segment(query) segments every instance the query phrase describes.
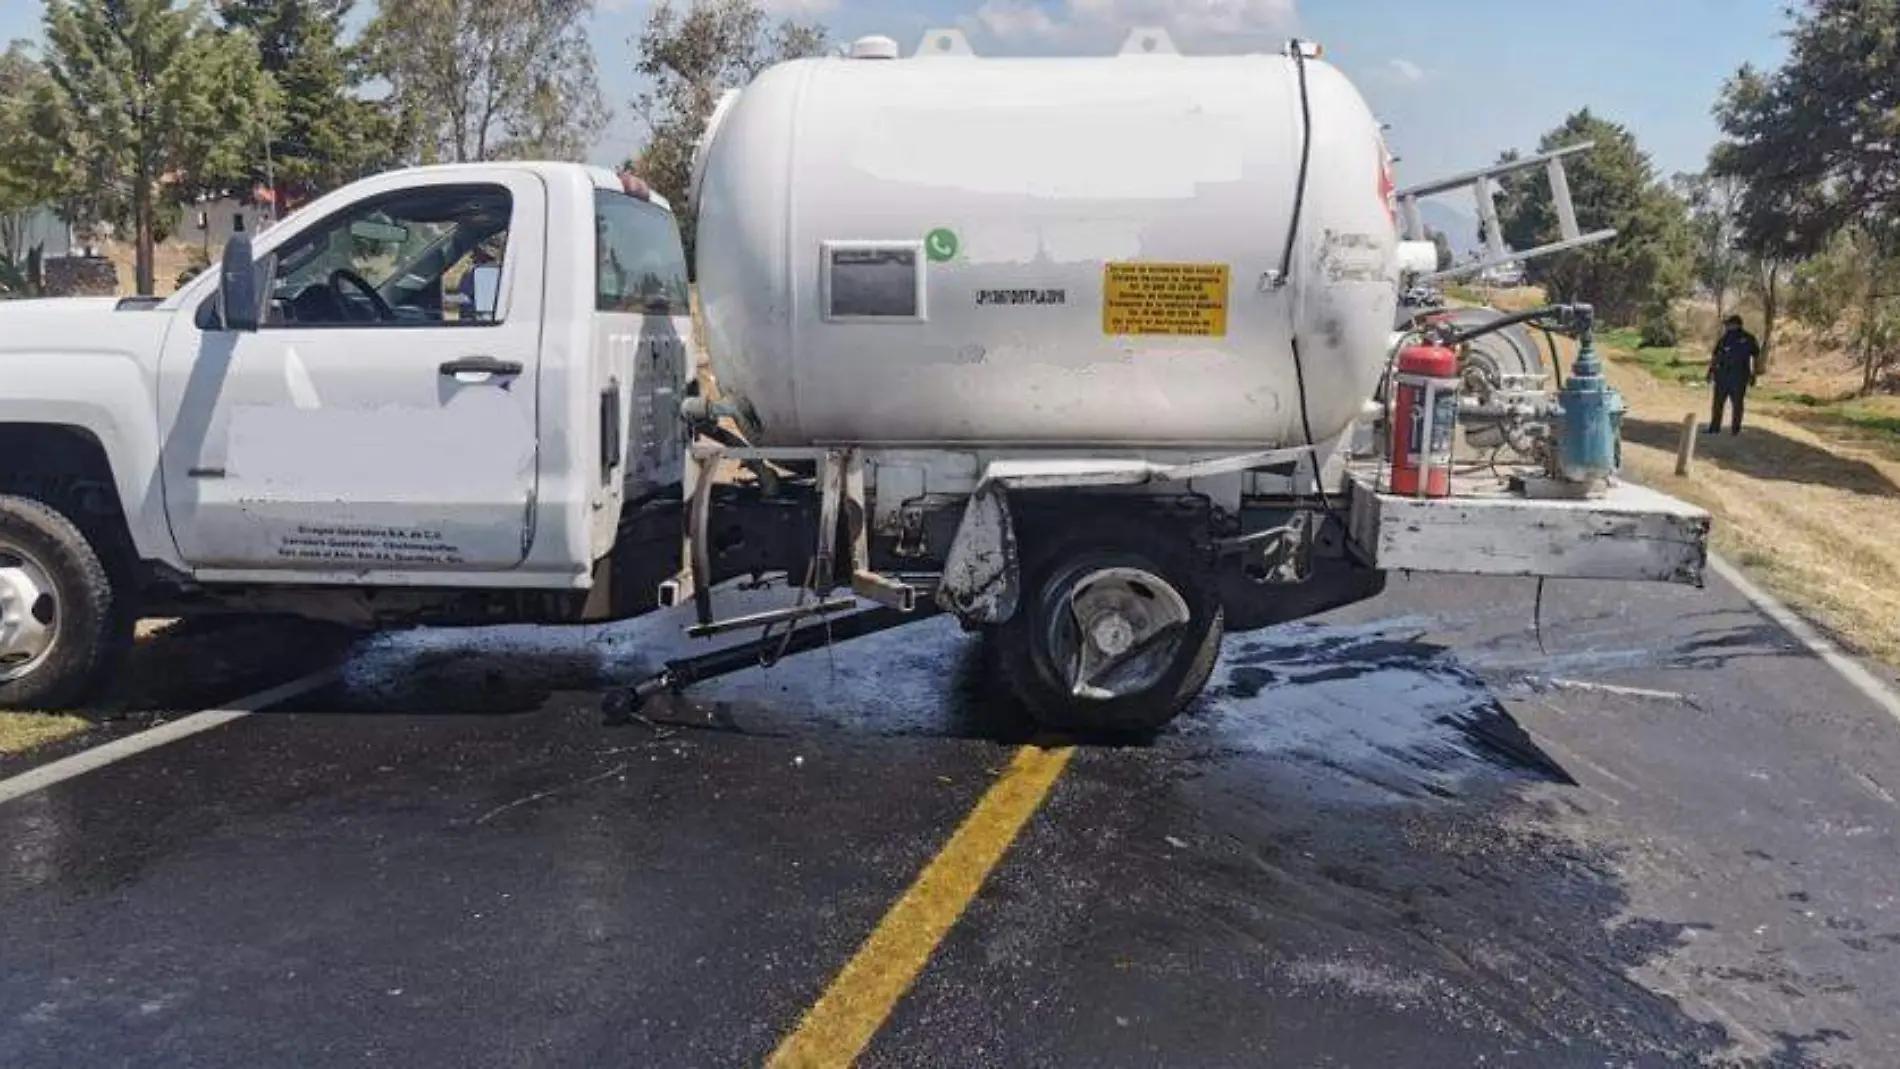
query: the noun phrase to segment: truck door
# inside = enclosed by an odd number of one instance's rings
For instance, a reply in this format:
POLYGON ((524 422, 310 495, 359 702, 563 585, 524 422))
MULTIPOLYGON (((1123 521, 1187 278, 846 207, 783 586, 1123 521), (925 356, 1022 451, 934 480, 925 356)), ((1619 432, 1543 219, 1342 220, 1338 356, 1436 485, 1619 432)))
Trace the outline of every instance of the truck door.
POLYGON ((185 309, 167 339, 159 376, 163 484, 171 530, 184 561, 209 573, 290 570, 361 582, 428 583, 447 573, 514 569, 525 559, 533 535, 538 474, 538 387, 544 294, 547 191, 531 171, 402 176, 285 233, 267 232, 255 252, 275 259, 267 321, 254 334, 222 331, 214 294, 185 309))

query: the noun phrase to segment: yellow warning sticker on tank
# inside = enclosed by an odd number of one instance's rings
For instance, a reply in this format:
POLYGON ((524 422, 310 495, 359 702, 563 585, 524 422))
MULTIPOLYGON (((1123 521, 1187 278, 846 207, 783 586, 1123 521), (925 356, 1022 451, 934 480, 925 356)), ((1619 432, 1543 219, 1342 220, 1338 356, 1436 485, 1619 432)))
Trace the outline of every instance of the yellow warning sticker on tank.
POLYGON ((1226 336, 1230 270, 1227 264, 1123 262, 1105 264, 1103 328, 1106 335, 1161 335, 1219 337, 1226 336))

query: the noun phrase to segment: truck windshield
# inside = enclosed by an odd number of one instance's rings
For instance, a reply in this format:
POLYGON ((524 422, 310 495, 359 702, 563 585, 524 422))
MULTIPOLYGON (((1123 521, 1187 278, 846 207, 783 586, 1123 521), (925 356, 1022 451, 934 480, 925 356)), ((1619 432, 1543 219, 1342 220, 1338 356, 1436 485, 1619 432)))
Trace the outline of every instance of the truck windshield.
POLYGON ((674 216, 658 206, 616 191, 595 191, 597 242, 597 310, 603 312, 666 315, 687 315, 689 295, 685 255, 674 216))

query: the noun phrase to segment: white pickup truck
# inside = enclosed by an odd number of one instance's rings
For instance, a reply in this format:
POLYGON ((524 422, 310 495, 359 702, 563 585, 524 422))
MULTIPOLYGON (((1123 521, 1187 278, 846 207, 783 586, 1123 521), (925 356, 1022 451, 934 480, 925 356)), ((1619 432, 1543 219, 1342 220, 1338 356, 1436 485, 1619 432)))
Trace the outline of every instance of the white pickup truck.
MULTIPOLYGON (((691 366, 687 271, 675 221, 664 201, 630 195, 612 173, 577 166, 496 164, 406 170, 365 179, 308 206, 258 238, 254 251, 236 242, 222 270, 206 272, 163 301, 71 299, 0 304, 0 708, 59 706, 82 700, 128 644, 136 618, 230 611, 280 612, 369 625, 398 621, 569 620, 604 614, 604 562, 620 539, 625 501, 678 485, 684 439, 676 412, 691 366)), ((660 579, 677 570, 677 532, 662 528, 673 561, 639 588, 649 604, 660 579)))
MULTIPOLYGON (((1701 583, 1708 515, 1626 484, 1586 500, 1543 500, 1463 476, 1451 499, 1398 498, 1383 489, 1372 439, 1242 453, 827 445, 753 449, 695 385, 688 275, 675 218, 665 201, 602 169, 559 163, 493 163, 405 169, 359 181, 304 207, 255 239, 232 241, 221 265, 164 299, 26 301, 0 306, 0 707, 56 708, 84 700, 128 646, 136 619, 236 612, 296 615, 366 626, 615 620, 690 602, 700 637, 765 628, 762 648, 782 651, 946 611, 1003 641, 1002 675, 1033 716, 1053 727, 1152 730, 1179 713, 1206 683, 1223 630, 1294 618, 1377 594, 1389 569, 1701 583), (717 619, 711 591, 733 577, 784 575, 798 601, 773 612, 717 619)), ((655 689, 758 662, 749 649, 670 667, 655 689)))

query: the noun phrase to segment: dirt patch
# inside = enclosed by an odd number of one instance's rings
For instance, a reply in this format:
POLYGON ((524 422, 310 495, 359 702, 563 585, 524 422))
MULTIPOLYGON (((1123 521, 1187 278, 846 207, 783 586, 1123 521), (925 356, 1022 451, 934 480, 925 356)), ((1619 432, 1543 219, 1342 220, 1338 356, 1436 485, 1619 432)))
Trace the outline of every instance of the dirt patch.
MULTIPOLYGON (((154 250, 154 270, 155 296, 167 296, 178 290, 177 277, 199 258, 213 262, 221 253, 221 247, 206 248, 178 241, 156 243, 154 250)), ((136 248, 129 242, 108 241, 100 243, 99 252, 114 264, 117 271, 120 296, 136 294, 136 248)))
POLYGON ((313 671, 340 656, 353 640, 347 632, 303 620, 234 618, 191 621, 149 621, 140 627, 137 643, 121 671, 96 703, 76 713, 0 712, 0 756, 11 755, 70 740, 107 724, 131 730, 230 701, 313 671))

